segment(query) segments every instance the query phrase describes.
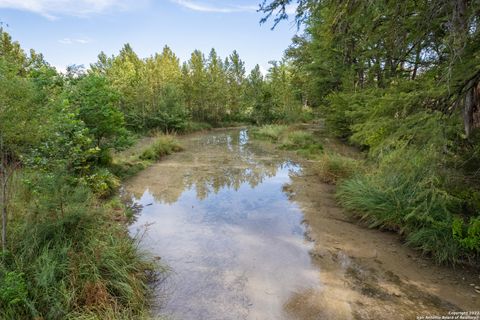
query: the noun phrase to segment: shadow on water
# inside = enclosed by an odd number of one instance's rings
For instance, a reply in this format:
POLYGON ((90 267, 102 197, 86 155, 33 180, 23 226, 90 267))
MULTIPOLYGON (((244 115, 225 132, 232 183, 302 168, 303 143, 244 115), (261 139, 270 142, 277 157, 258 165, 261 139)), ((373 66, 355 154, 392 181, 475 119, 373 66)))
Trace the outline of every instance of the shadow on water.
POLYGON ((160 288, 168 296, 162 305, 161 313, 170 315, 175 319, 286 319, 284 306, 295 293, 320 287, 318 271, 312 264, 309 252, 313 245, 304 238, 306 226, 302 223, 303 214, 297 205, 290 200, 281 188, 302 170, 301 166, 282 155, 268 151, 268 147, 249 141, 247 130, 229 130, 196 135, 187 139, 183 143, 187 151, 173 155, 142 172, 127 183, 125 189, 135 202, 144 206, 137 220, 130 228, 132 235, 147 227, 141 246, 153 254, 158 255, 173 271, 166 288, 160 288))

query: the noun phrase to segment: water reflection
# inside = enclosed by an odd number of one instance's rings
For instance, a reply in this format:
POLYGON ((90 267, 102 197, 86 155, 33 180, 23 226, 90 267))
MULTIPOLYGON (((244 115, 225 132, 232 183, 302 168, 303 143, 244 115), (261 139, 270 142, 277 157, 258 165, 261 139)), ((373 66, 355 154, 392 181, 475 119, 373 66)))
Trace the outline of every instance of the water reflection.
POLYGON ((219 132, 200 135, 184 142, 187 151, 176 155, 168 160, 160 162, 134 178, 128 184, 128 190, 138 199, 147 187, 156 201, 170 204, 176 202, 184 190, 194 188, 199 199, 204 199, 211 193, 218 193, 221 188, 230 188, 237 191, 242 184, 248 183, 252 188, 262 183, 265 178, 275 176, 277 169, 290 164, 279 158, 272 153, 270 154, 257 145, 248 144, 248 135, 247 130, 237 130, 226 132, 219 132))
POLYGON ((142 242, 144 248, 160 256, 175 271, 171 278, 167 301, 162 312, 170 314, 174 319, 283 319, 287 318, 282 306, 294 293, 319 286, 317 270, 312 266, 308 252, 312 245, 303 238, 305 227, 302 223, 303 215, 299 208, 282 192, 282 186, 290 181, 290 176, 299 172, 301 168, 289 160, 265 151, 264 147, 249 142, 247 132, 243 130, 198 135, 184 142, 187 151, 173 156, 143 172, 127 184, 126 189, 131 192, 135 201, 145 206, 131 230, 133 234, 148 223, 149 227, 142 242))

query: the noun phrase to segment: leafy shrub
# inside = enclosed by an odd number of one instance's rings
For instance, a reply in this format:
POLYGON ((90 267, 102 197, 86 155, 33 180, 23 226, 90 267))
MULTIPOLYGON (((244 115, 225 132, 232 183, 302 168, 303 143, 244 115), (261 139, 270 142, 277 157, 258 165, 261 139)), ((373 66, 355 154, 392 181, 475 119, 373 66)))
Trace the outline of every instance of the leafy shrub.
POLYGON ((111 195, 118 190, 120 186, 120 182, 118 178, 114 175, 107 169, 103 168, 104 169, 97 169, 91 174, 86 177, 87 184, 96 195, 100 197, 104 198, 111 195))
POLYGON ((454 237, 465 249, 475 251, 478 253, 480 252, 480 217, 472 218, 470 220, 467 224, 461 219, 457 217, 454 220, 452 226, 452 230, 454 237))

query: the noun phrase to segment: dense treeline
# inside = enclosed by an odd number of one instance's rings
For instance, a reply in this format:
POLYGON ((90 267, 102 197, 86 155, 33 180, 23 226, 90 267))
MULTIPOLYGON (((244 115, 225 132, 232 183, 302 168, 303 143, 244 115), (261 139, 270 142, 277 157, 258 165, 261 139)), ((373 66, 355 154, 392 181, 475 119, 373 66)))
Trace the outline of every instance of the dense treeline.
POLYGON ((478 263, 480 251, 480 134, 476 128, 480 126, 480 2, 464 0, 440 1, 386 1, 276 0, 263 2, 264 21, 273 16, 275 24, 286 18, 286 4, 298 3, 296 20, 306 28, 304 34, 296 37, 286 53, 293 67, 292 77, 297 89, 311 105, 320 109, 330 131, 367 151, 370 165, 375 168, 340 182, 338 196, 341 203, 371 225, 398 231, 404 235, 409 244, 433 255, 438 262, 468 261, 478 263))
POLYGON ((190 59, 182 64, 169 47, 165 47, 163 51, 145 59, 139 59, 130 45, 126 44, 117 56, 107 57, 104 53, 100 54, 96 63, 92 64, 87 77, 97 76, 103 78, 118 95, 117 109, 124 114, 126 128, 132 131, 139 132, 154 128, 168 131, 172 130, 179 131, 188 130, 192 122, 202 122, 215 126, 238 122, 248 122, 261 123, 275 121, 294 121, 299 119, 301 104, 298 96, 291 85, 291 68, 284 62, 272 62, 267 75, 263 76, 258 65, 247 75, 244 63, 236 51, 223 60, 213 48, 207 57, 197 49, 193 52, 190 59))
POLYGON ((286 122, 299 120, 306 113, 297 93, 293 90, 291 68, 284 62, 273 62, 267 75, 263 76, 258 65, 247 76, 244 64, 237 52, 222 60, 213 49, 206 58, 200 51, 193 51, 190 60, 182 64, 167 46, 162 52, 141 60, 129 45, 125 45, 117 56, 107 57, 103 52, 89 69, 71 65, 65 73, 60 73, 46 62, 42 55, 32 50, 27 53, 0 28, 0 206, 2 214, 2 251, 0 255, 0 318, 12 319, 25 318, 59 319, 85 317, 89 319, 126 318, 142 318, 148 311, 148 279, 156 274, 154 266, 141 256, 134 241, 128 237, 124 223, 131 213, 114 194, 119 185, 119 178, 132 174, 163 155, 181 149, 172 138, 161 138, 135 158, 122 163, 113 161, 112 153, 130 146, 137 136, 151 132, 179 132, 238 123, 286 122))

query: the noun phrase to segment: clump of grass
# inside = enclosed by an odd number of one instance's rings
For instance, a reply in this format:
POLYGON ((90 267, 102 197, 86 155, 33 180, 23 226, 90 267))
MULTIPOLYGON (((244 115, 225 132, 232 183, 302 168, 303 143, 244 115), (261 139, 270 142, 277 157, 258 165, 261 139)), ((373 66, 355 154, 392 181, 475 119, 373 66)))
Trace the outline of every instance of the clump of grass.
POLYGON ((363 164, 358 160, 348 157, 340 155, 336 153, 323 153, 318 160, 318 162, 314 166, 314 172, 319 176, 322 181, 326 183, 335 184, 339 181, 352 177, 355 174, 363 172, 363 164))
POLYGON ((454 230, 455 212, 460 212, 462 203, 445 189, 445 181, 437 167, 438 163, 430 150, 402 150, 392 154, 381 162, 379 168, 371 172, 355 175, 341 182, 337 190, 338 199, 343 206, 367 223, 371 227, 378 227, 398 232, 405 237, 408 244, 430 255, 439 263, 456 263, 468 257, 477 256, 476 248, 470 248, 462 245, 461 241, 455 238, 454 230))
POLYGON ((146 168, 152 163, 162 158, 162 157, 182 150, 181 146, 173 136, 160 134, 151 141, 145 146, 141 146, 141 145, 131 149, 128 156, 122 155, 117 155, 113 160, 110 166, 110 170, 113 174, 122 179, 125 179, 136 174, 146 168))
POLYGON ((148 284, 157 274, 158 267, 139 252, 136 240, 130 238, 124 224, 113 221, 114 211, 122 210, 118 201, 110 205, 105 205, 94 197, 89 189, 81 185, 73 185, 61 175, 37 175, 28 175, 22 189, 17 194, 12 207, 13 217, 8 245, 8 253, 1 255, 0 275, 0 319, 73 319, 81 315, 90 319, 139 319, 148 313, 150 290, 148 284))
POLYGON ((282 135, 288 128, 288 126, 282 125, 264 125, 264 126, 251 130, 251 133, 254 138, 268 140, 275 142, 279 140, 282 135))
POLYGON ((116 176, 123 180, 134 175, 148 167, 149 162, 145 161, 135 160, 126 160, 122 161, 115 162, 115 160, 110 167, 110 171, 116 176))
POLYGON ((174 152, 182 151, 182 147, 178 143, 172 136, 166 135, 162 135, 155 139, 154 144, 152 144, 143 151, 139 157, 140 160, 148 160, 155 161, 161 158, 166 155, 172 154, 174 152))
POLYGON ((323 152, 323 146, 317 140, 312 133, 306 131, 298 130, 290 131, 282 138, 281 148, 288 150, 294 150, 299 154, 307 158, 311 158, 323 152))
POLYGON ((295 151, 300 155, 307 158, 314 158, 323 152, 323 146, 313 134, 306 131, 295 129, 291 126, 281 125, 265 125, 261 127, 256 128, 251 131, 253 137, 257 139, 269 140, 274 143, 278 143, 280 148, 288 150, 295 151))

